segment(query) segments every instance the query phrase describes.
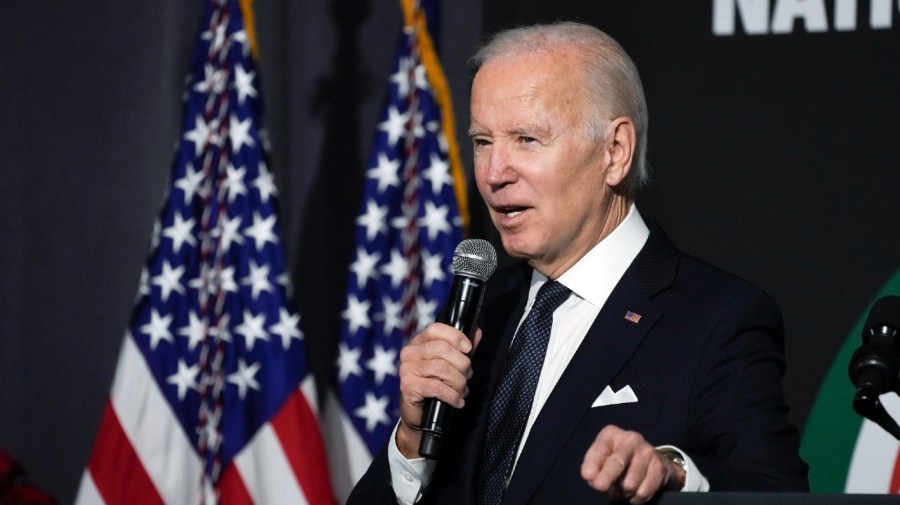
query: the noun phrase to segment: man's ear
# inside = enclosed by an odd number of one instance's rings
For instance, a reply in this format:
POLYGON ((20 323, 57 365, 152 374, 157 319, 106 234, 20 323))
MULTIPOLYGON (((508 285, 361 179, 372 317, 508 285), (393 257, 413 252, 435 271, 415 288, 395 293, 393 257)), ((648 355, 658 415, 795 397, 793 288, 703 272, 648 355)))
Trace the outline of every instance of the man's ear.
POLYGON ((626 180, 632 164, 636 143, 636 131, 633 120, 628 117, 619 117, 611 121, 608 128, 611 133, 611 137, 607 149, 610 156, 610 164, 607 171, 606 180, 607 184, 612 187, 619 187, 622 182, 626 180))

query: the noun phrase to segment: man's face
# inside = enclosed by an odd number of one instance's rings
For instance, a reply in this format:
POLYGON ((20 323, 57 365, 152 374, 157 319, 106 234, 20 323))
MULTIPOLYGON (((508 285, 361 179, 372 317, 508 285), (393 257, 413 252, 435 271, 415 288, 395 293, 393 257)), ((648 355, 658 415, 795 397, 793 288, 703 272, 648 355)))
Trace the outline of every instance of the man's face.
POLYGON ((608 143, 590 140, 585 129, 585 101, 575 60, 559 50, 486 63, 478 71, 472 84, 471 123, 476 183, 507 252, 513 256, 527 259, 534 268, 551 278, 556 278, 568 269, 610 231, 607 218, 612 192, 605 177, 611 156, 605 147, 608 143))

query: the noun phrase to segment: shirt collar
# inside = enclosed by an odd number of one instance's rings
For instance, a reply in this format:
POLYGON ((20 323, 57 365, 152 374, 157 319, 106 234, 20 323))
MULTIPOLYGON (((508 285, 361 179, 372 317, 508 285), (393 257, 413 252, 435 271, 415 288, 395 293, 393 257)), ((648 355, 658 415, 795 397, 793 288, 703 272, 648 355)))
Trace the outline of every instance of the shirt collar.
MULTIPOLYGON (((558 281, 580 297, 599 308, 603 306, 610 294, 625 272, 644 245, 649 235, 649 230, 633 203, 626 218, 606 237, 596 245, 572 267, 559 277, 558 281)), ((533 299, 539 287, 548 279, 534 269, 532 276, 529 299, 533 299)))

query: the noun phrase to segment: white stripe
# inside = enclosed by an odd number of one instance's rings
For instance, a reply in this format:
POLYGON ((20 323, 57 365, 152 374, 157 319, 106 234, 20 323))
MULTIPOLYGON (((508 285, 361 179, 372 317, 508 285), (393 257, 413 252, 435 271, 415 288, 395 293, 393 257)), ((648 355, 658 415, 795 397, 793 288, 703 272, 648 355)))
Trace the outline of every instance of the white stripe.
POLYGON ((265 423, 250 442, 236 457, 234 462, 254 503, 259 504, 277 504, 286 503, 304 505, 309 504, 293 472, 291 465, 275 432, 270 423, 265 423))
POLYGON ((317 390, 314 378, 313 378, 312 374, 307 374, 306 378, 301 382, 300 387, 306 401, 315 416, 318 420, 320 414, 317 402, 317 390))
MULTIPOLYGON (((848 472, 845 493, 868 493, 883 494, 889 491, 892 474, 900 448, 900 442, 875 423, 868 420, 864 420, 858 436, 848 472)), ((880 400, 893 419, 900 419, 900 399, 895 394, 891 393, 880 396, 880 400)))
POLYGON ((75 505, 105 505, 105 503, 98 491, 90 472, 86 470, 83 475, 79 489, 75 501, 75 505))
POLYGON ((112 390, 112 405, 129 440, 164 502, 170 505, 179 504, 196 505, 201 497, 200 481, 203 470, 202 463, 165 398, 161 393, 143 357, 130 335, 126 335, 120 355, 112 390))
POLYGON ((354 485, 364 474, 372 460, 372 456, 369 452, 364 441, 358 434, 334 393, 330 392, 327 396, 322 427, 328 455, 328 460, 334 492, 339 503, 345 503, 354 485))

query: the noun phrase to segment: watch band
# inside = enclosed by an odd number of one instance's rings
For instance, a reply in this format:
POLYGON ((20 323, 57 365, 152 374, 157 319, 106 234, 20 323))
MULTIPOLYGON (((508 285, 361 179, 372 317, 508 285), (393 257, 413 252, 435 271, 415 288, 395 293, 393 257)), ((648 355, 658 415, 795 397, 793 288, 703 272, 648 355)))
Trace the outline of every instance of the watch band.
POLYGON ((687 464, 682 454, 675 450, 667 448, 661 449, 656 449, 657 453, 676 464, 683 470, 687 473, 687 464))

